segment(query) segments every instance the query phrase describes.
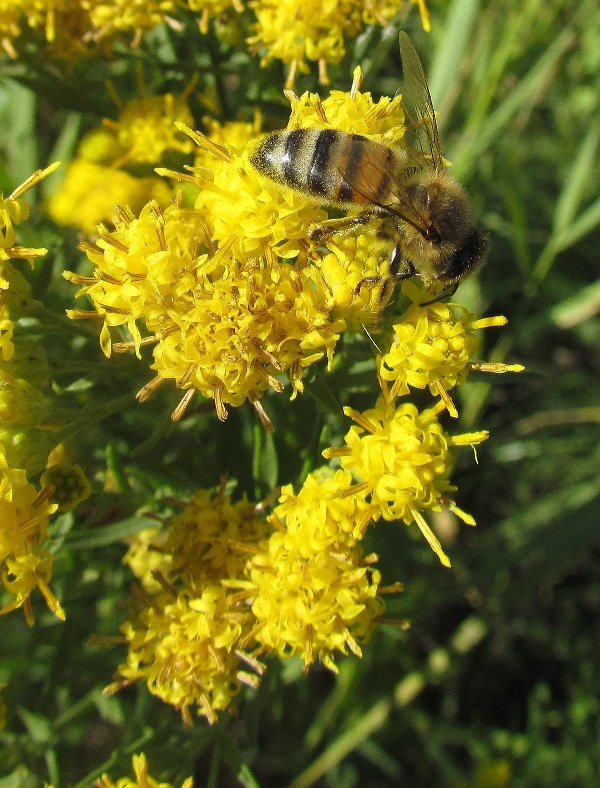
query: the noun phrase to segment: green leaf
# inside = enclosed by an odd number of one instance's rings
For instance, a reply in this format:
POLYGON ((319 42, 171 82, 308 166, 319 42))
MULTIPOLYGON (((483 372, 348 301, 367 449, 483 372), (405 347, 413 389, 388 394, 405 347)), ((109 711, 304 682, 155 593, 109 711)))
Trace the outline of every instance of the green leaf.
POLYGON ((102 527, 83 535, 79 533, 70 538, 65 539, 65 546, 71 549, 79 549, 105 546, 122 541, 144 529, 148 528, 157 527, 157 520, 143 515, 138 515, 120 521, 111 525, 102 527))
POLYGON ((260 423, 256 423, 254 427, 253 478, 260 490, 259 495, 264 495, 264 491, 269 491, 274 489, 277 483, 279 474, 279 465, 277 452, 272 432, 267 431, 260 423))
POLYGON ((442 37, 435 50, 435 54, 431 64, 428 82, 434 107, 441 106, 447 97, 455 91, 460 80, 462 68, 465 62, 467 49, 470 44, 472 32, 480 5, 479 0, 455 0, 451 3, 448 15, 442 28, 442 37))
POLYGON ((35 742, 44 744, 49 742, 52 737, 53 728, 49 719, 39 713, 33 712, 23 707, 19 707, 18 712, 30 736, 35 742))
POLYGON ((573 295, 562 301, 553 308, 550 313, 551 317, 555 324, 561 328, 571 328, 588 319, 600 313, 600 280, 580 289, 573 295))

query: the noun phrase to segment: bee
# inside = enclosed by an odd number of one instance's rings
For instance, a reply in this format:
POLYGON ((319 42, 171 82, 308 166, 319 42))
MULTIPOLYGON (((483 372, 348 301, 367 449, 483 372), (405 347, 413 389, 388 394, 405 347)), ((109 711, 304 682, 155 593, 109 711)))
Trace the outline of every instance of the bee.
MULTIPOLYGON (((313 226, 309 232, 312 241, 323 243, 336 234, 350 232, 369 222, 376 222, 376 235, 390 241, 389 273, 394 281, 417 275, 439 293, 435 300, 454 293, 462 279, 479 268, 484 262, 487 244, 486 234, 474 223, 468 198, 464 189, 446 173, 432 101, 421 61, 408 35, 401 31, 400 43, 405 89, 403 98, 418 136, 418 147, 401 146, 393 147, 363 135, 332 129, 302 129, 272 132, 262 139, 251 153, 250 161, 257 170, 274 181, 308 195, 322 204, 343 210, 358 209, 354 214, 313 226)), ((367 278, 363 282, 375 282, 378 278, 367 278)))

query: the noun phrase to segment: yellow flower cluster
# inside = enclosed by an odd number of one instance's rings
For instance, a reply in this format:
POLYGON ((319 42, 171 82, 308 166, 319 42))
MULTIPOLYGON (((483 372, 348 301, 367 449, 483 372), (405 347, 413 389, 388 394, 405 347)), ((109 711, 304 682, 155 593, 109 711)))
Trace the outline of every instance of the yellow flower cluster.
MULTIPOLYGON (((487 438, 487 431, 449 435, 438 419, 444 408, 457 415, 448 391, 464 382, 471 369, 501 372, 518 368, 474 362, 478 329, 504 324, 502 317, 480 319, 456 304, 428 303, 417 285, 408 283, 402 289, 413 303, 383 337, 387 344, 375 363, 382 393, 375 406, 362 412, 348 407, 343 412, 354 421, 343 446, 326 450, 325 458, 338 460, 342 468, 322 468, 310 474, 297 494, 287 485, 269 517, 245 500, 233 505, 223 488, 215 498, 205 491, 197 493, 181 516, 174 518, 167 533, 145 532, 133 541, 126 559, 142 583, 140 614, 122 628, 129 652, 110 691, 143 679, 153 693, 179 708, 187 721, 192 707, 211 721, 232 703, 242 684, 256 687, 264 666, 257 660, 264 655, 298 656, 307 667, 318 660, 334 671, 339 654, 358 654, 384 611, 382 595, 398 589, 382 588, 375 555, 364 555, 361 541, 370 523, 379 520, 415 523, 445 566, 451 563, 423 514, 448 508, 469 525, 475 521, 456 505, 450 480, 454 447, 479 444, 487 438), (425 411, 399 399, 415 388, 427 389, 440 400, 425 411)), ((314 200, 262 177, 250 164, 257 124, 213 125, 206 136, 177 124, 200 147, 194 165, 186 173, 158 170, 195 191, 194 206, 186 209, 178 197, 165 209, 150 201, 138 214, 121 208, 113 231, 101 227, 96 245, 81 245, 93 267, 92 275, 66 274, 92 302, 92 311, 72 310, 71 318, 101 317, 100 344, 106 355, 152 344, 154 379, 137 394, 141 401, 168 378, 185 392, 172 417, 179 418, 195 393, 213 399, 219 418, 226 419, 227 407, 252 402, 266 426, 270 424, 259 400, 269 390, 282 391, 284 373, 291 383, 292 397, 303 390, 303 370, 325 357, 330 365, 341 333, 379 320, 394 291, 385 255, 365 229, 331 240, 326 251, 311 244, 308 229, 328 216, 314 200), (124 328, 128 341, 118 341, 124 328)), ((404 145, 404 115, 400 98, 375 100, 360 91, 361 74, 357 69, 351 92, 334 91, 324 101, 313 95, 291 96, 290 128, 332 128, 368 135, 391 145, 404 145)))
POLYGON ((186 154, 192 153, 193 143, 175 127, 175 123, 192 124, 193 118, 186 102, 198 79, 192 79, 182 94, 175 96, 171 93, 134 99, 120 108, 118 120, 104 119, 103 126, 110 133, 121 150, 121 155, 109 163, 114 167, 144 164, 156 165, 162 162, 166 153, 177 151, 186 154))
MULTIPOLYGON (((408 394, 411 388, 423 389, 428 387, 432 395, 440 397, 453 417, 459 416, 448 391, 463 382, 472 368, 489 372, 522 371, 523 366, 475 362, 471 361, 479 348, 479 338, 475 332, 481 329, 505 325, 507 321, 503 316, 479 318, 463 306, 457 304, 436 302, 424 305, 415 302, 403 315, 401 321, 393 325, 394 337, 391 347, 378 361, 378 373, 381 380, 392 383, 389 393, 391 398, 408 394)), ((408 282, 402 289, 418 301, 424 294, 408 282)))
POLYGON ((362 521, 369 518, 368 507, 363 496, 343 497, 342 491, 351 484, 350 474, 340 470, 333 474, 325 472, 309 474, 297 496, 290 485, 283 488, 279 504, 269 519, 277 526, 265 550, 253 557, 249 574, 256 588, 252 611, 257 620, 256 639, 264 647, 284 657, 298 655, 308 667, 318 658, 334 672, 336 653, 361 655, 360 643, 369 639, 375 619, 383 613, 383 604, 378 596, 380 573, 370 567, 357 542, 355 531, 362 521))
POLYGON ((228 707, 239 690, 243 679, 238 652, 240 641, 251 620, 248 613, 240 609, 240 603, 219 584, 207 584, 202 588, 179 591, 169 589, 158 593, 140 613, 137 622, 123 625, 122 632, 129 645, 127 662, 119 666, 119 681, 109 692, 136 681, 145 680, 151 692, 180 710, 185 720, 190 718, 189 709, 198 706, 199 712, 212 722, 217 718, 215 713, 228 707))
MULTIPOLYGON (((86 252, 97 268, 91 280, 69 274, 69 278, 86 286, 79 292, 88 294, 96 308, 93 314, 104 317, 101 342, 105 354, 110 355, 112 344, 109 328, 126 324, 137 353, 143 342, 153 341, 155 380, 139 393, 142 400, 161 382, 170 378, 187 392, 173 418, 179 418, 194 391, 214 399, 219 418, 226 418, 226 404, 237 406, 249 399, 263 416, 258 400, 269 387, 280 392, 283 386, 276 375, 287 370, 295 393, 302 390, 302 370, 325 355, 330 358, 344 323, 328 321, 329 295, 321 280, 311 268, 295 268, 285 263, 258 261, 251 267, 237 260, 204 253, 210 233, 200 211, 192 214, 170 205, 164 212, 151 203, 143 208, 138 220, 123 212, 114 233, 102 232, 96 247, 86 247, 86 252), (143 340, 136 321, 142 318, 149 335, 143 340)), ((88 316, 74 310, 71 317, 88 316)))
POLYGON ((15 226, 28 217, 28 206, 22 195, 56 169, 58 163, 32 174, 6 198, 0 196, 0 523, 0 580, 5 592, 0 615, 21 607, 29 624, 34 620, 30 596, 36 587, 41 591, 49 607, 59 618, 64 619, 62 608, 49 587, 52 571, 52 556, 44 545, 47 536, 48 518, 58 507, 49 501, 49 489, 45 487, 39 492, 27 480, 27 474, 39 472, 46 462, 52 438, 43 439, 39 430, 32 441, 32 433, 49 412, 46 400, 39 388, 45 381, 47 361, 40 344, 14 339, 15 321, 36 309, 29 284, 12 263, 12 259, 29 259, 46 253, 46 249, 34 249, 16 245, 15 226))
POLYGON ((0 607, 0 615, 22 607, 27 621, 31 625, 34 620, 30 596, 33 590, 37 588, 41 591, 50 610, 63 621, 65 616, 60 604, 48 585, 52 575, 53 555, 43 546, 47 533, 49 516, 56 511, 56 504, 49 504, 45 490, 40 493, 28 482, 24 470, 11 468, 8 464, 2 446, 0 446, 0 578, 9 599, 0 607))
POLYGON ((125 559, 144 583, 143 608, 134 622, 127 622, 122 630, 129 647, 127 661, 119 667, 117 682, 106 689, 110 693, 134 681, 145 680, 151 692, 180 709, 186 720, 193 706, 212 723, 218 712, 228 707, 242 685, 257 686, 263 667, 256 657, 273 651, 285 657, 299 655, 307 667, 317 659, 336 671, 335 657, 350 652, 360 655, 360 643, 365 642, 384 609, 379 594, 380 574, 371 567, 377 556, 363 556, 355 534, 370 508, 362 496, 347 497, 342 491, 352 482, 348 472, 323 470, 320 474, 310 474, 297 496, 289 485, 281 493, 279 504, 269 518, 246 500, 233 504, 222 488, 216 497, 199 490, 183 513, 172 520, 167 534, 145 533, 134 541, 125 559))
MULTIPOLYGON (((71 317, 100 316, 105 320, 100 339, 105 354, 111 354, 111 329, 126 325, 133 343, 117 343, 116 349, 134 348, 138 354, 142 342, 153 344, 155 379, 139 393, 143 400, 163 381, 171 378, 185 393, 173 417, 179 419, 195 391, 214 400, 218 416, 226 419, 227 407, 252 402, 267 425, 269 421, 259 401, 267 390, 282 391, 281 373, 286 373, 292 385, 292 396, 303 390, 303 370, 326 356, 329 364, 341 331, 368 321, 381 312, 380 288, 364 287, 356 298, 348 289, 352 278, 360 283, 360 268, 369 254, 373 266, 383 266, 363 243, 353 262, 347 253, 308 256, 308 228, 326 217, 324 210, 303 194, 283 189, 258 173, 247 161, 254 144, 243 146, 244 136, 256 132, 256 124, 236 124, 231 128, 212 125, 210 138, 184 128, 201 149, 191 175, 164 170, 158 171, 198 190, 193 210, 172 205, 164 210, 149 202, 135 219, 132 212, 121 211, 113 232, 102 229, 96 247, 83 247, 95 268, 93 276, 66 275, 85 286, 79 293, 89 295, 95 308, 91 313, 73 310, 71 317)), ((402 141, 404 116, 399 97, 375 100, 359 90, 361 77, 358 69, 350 94, 335 90, 323 102, 315 95, 292 96, 291 128, 329 124, 346 131, 367 133, 392 145, 402 141)))
MULTIPOLYGON (((230 11, 243 12, 244 0, 84 0, 80 3, 73 3, 68 0, 4 0, 0 23, 0 43, 10 57, 17 58, 22 34, 28 29, 41 32, 46 40, 49 53, 58 58, 71 61, 99 47, 106 52, 112 51, 115 40, 124 39, 130 46, 138 46, 144 33, 160 24, 167 24, 176 29, 183 24, 178 15, 183 7, 199 15, 198 22, 201 33, 207 33, 210 19, 217 18, 217 33, 222 25, 219 20, 230 11)), ((345 54, 347 42, 353 40, 369 24, 388 25, 407 5, 408 0, 320 0, 305 0, 301 3, 291 0, 252 0, 249 5, 255 15, 254 34, 246 40, 251 48, 262 53, 262 66, 275 58, 290 66, 287 85, 292 88, 297 71, 309 71, 309 62, 318 62, 320 82, 328 83, 327 64, 338 64, 345 54)), ((429 31, 430 25, 425 0, 409 0, 419 8, 423 28, 429 31)))
MULTIPOLYGON (((198 492, 183 513, 172 521, 167 539, 159 546, 161 560, 157 563, 151 555, 155 579, 161 587, 156 591, 143 593, 144 606, 134 622, 127 622, 122 629, 129 648, 126 662, 119 667, 117 682, 106 689, 111 693, 132 682, 145 680, 151 692, 179 709, 186 720, 190 718, 190 708, 196 707, 211 722, 216 719, 216 712, 227 708, 243 682, 256 687, 263 666, 246 651, 243 642, 251 640, 251 631, 254 623, 247 604, 247 592, 238 593, 230 587, 243 578, 249 555, 258 549, 268 527, 255 508, 244 500, 234 505, 222 488, 215 498, 205 491, 198 492), (252 674, 244 670, 244 664, 252 669, 252 674), (160 570, 168 569, 168 579, 160 570)), ((129 562, 144 579, 149 576, 141 555, 137 550, 130 554, 129 562)))
MULTIPOLYGON (((174 788, 170 783, 160 782, 160 783, 149 774, 147 760, 145 754, 141 754, 132 756, 132 766, 135 776, 135 780, 125 777, 119 778, 115 783, 107 774, 103 774, 96 784, 96 788, 174 788)), ((193 778, 189 777, 183 781, 180 788, 193 788, 194 782, 193 778)))
POLYGON ((175 12, 178 5, 177 0, 82 0, 81 5, 88 12, 91 24, 95 37, 99 38, 109 36, 115 32, 134 32, 138 36, 144 31, 164 22, 166 16, 175 12))
MULTIPOLYGON (((356 38, 365 23, 387 25, 406 4, 405 0, 390 0, 382 3, 371 0, 305 0, 301 3, 291 0, 253 0, 250 5, 256 15, 255 34, 249 39, 249 43, 263 53, 263 65, 274 59, 279 59, 290 66, 287 82, 287 88, 293 85, 297 71, 308 72, 308 61, 318 62, 320 82, 328 83, 327 64, 338 64, 346 53, 346 41, 356 38)), ((424 28, 429 30, 429 22, 425 3, 412 0, 420 6, 424 28)))
POLYGON ((1 45, 10 57, 16 58, 24 36, 27 30, 40 32, 46 41, 48 53, 55 57, 68 61, 84 56, 98 46, 109 53, 116 38, 122 36, 134 46, 139 43, 144 32, 169 19, 169 14, 176 12, 180 4, 175 0, 83 0, 79 3, 74 3, 69 0, 4 0, 0 22, 1 45))
POLYGON ((173 194, 166 183, 152 172, 143 174, 148 167, 164 163, 165 157, 175 152, 191 155, 193 143, 174 126, 175 121, 191 122, 191 115, 187 105, 187 99, 195 84, 193 79, 184 92, 177 96, 167 94, 135 99, 121 107, 119 99, 115 95, 120 111, 117 120, 104 119, 102 126, 87 133, 80 143, 77 156, 67 167, 63 181, 49 199, 47 209, 52 219, 59 224, 78 227, 88 235, 94 235, 99 223, 114 222, 118 206, 126 206, 137 214, 150 199, 166 206, 173 194), (136 167, 136 173, 128 172, 127 167, 136 167))
POLYGON ((443 564, 449 566, 450 562, 421 514, 426 509, 437 511, 447 507, 469 524, 474 524, 474 520, 458 508, 449 494, 456 489, 447 479, 453 461, 449 450, 451 446, 479 444, 489 436, 483 431, 451 437, 444 431, 437 418, 438 412, 444 408, 443 402, 420 413, 411 402, 398 406, 381 398, 373 409, 361 412, 345 407, 344 413, 356 422, 345 436, 346 446, 327 449, 324 453, 325 458, 340 458, 343 468, 352 472, 356 482, 346 490, 348 495, 368 493, 371 519, 402 520, 408 524, 415 521, 443 564))

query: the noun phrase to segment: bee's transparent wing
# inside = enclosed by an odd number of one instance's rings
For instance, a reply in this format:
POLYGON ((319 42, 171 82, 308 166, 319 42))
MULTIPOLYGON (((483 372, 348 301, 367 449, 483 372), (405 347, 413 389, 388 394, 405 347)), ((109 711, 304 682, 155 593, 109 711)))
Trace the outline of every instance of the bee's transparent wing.
POLYGON ((345 172, 339 171, 340 179, 348 191, 361 196, 363 203, 381 209, 384 213, 410 225, 426 236, 430 225, 417 208, 405 185, 411 174, 424 166, 422 158, 418 153, 416 159, 410 156, 407 159, 406 169, 398 174, 396 169, 390 167, 390 162, 378 154, 377 150, 369 139, 356 141, 357 151, 357 158, 361 165, 348 168, 345 172), (377 198, 373 191, 373 182, 385 184, 385 202, 377 198))
POLYGON ((410 38, 405 32, 401 31, 399 35, 399 39, 404 79, 404 90, 403 99, 406 111, 420 136, 425 135, 431 159, 432 166, 437 170, 444 170, 444 161, 441 148, 435 113, 424 70, 418 54, 410 38))

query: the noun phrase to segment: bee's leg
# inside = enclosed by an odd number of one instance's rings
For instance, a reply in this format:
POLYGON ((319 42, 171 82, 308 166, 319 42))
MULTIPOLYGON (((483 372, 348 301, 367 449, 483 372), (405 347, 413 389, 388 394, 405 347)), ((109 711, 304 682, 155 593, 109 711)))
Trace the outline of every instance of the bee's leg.
POLYGON ((368 223, 371 217, 365 213, 354 216, 347 216, 335 219, 327 220, 309 227, 309 238, 313 241, 319 243, 325 242, 333 236, 350 233, 358 227, 368 223))
MULTIPOLYGON (((386 280, 383 286, 381 296, 381 301, 385 300, 391 281, 401 281, 415 275, 416 271, 411 261, 403 258, 400 245, 396 243, 393 248, 389 264, 389 277, 385 277, 386 280)), ((381 281, 384 277, 380 276, 375 276, 371 277, 366 277, 359 281, 354 291, 357 296, 362 286, 366 284, 371 285, 376 284, 381 281)))
POLYGON ((436 297, 426 302, 421 303, 420 306, 427 306, 441 301, 449 297, 453 296, 457 289, 460 283, 458 281, 452 282, 445 286, 436 296, 436 297))
POLYGON ((403 258, 400 246, 397 243, 394 247, 390 260, 389 268, 391 276, 398 281, 402 281, 415 275, 416 271, 413 264, 410 260, 403 258))

